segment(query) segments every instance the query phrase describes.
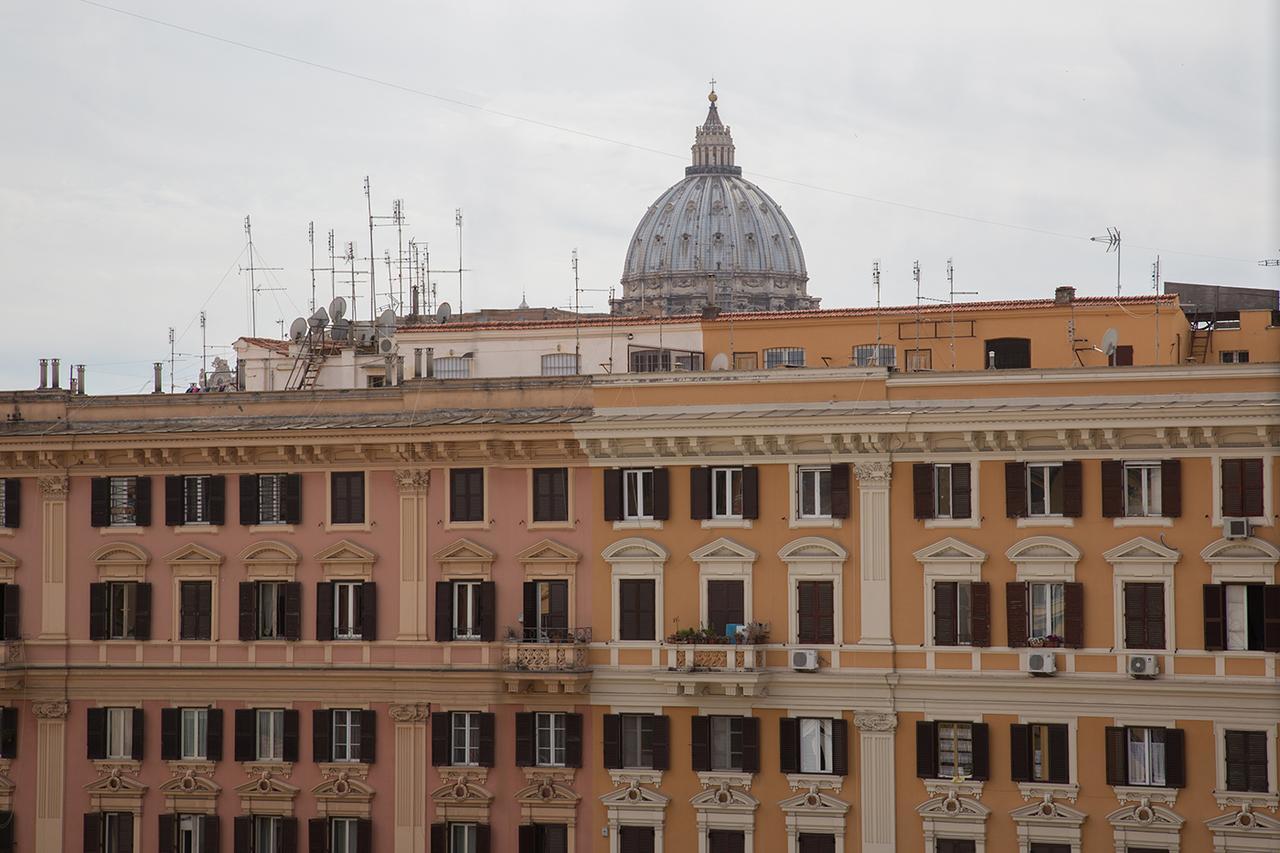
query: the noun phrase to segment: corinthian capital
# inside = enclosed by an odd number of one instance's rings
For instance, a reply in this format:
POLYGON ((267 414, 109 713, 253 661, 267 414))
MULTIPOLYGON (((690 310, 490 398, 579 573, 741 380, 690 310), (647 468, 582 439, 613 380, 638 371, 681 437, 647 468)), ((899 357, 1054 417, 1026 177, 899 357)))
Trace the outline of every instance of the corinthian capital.
POLYGON ((422 469, 397 469, 395 475, 399 489, 403 493, 423 492, 428 489, 430 481, 430 471, 422 469))
POLYGON ((881 732, 889 732, 895 730, 897 725, 896 713, 856 713, 854 719, 855 725, 860 731, 881 732))
POLYGON ((389 706, 389 714, 394 722, 425 722, 428 718, 428 707, 424 704, 402 704, 389 706))
POLYGON ((64 719, 68 716, 69 707, 67 702, 62 700, 56 700, 54 701, 36 701, 32 703, 32 711, 35 716, 40 719, 64 719))
POLYGON ((38 483, 43 498, 53 500, 67 499, 69 491, 69 478, 65 475, 39 476, 38 483))
POLYGON ((888 485, 891 474, 891 464, 886 461, 874 461, 870 462, 855 463, 854 467, 856 475, 860 483, 871 485, 888 485))

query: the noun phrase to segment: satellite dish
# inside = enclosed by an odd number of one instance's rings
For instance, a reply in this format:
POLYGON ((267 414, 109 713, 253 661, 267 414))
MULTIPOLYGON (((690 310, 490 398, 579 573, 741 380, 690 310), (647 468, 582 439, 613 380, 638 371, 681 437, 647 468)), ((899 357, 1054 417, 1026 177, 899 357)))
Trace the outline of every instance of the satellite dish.
POLYGON ((711 364, 711 369, 719 371, 729 369, 729 359, 727 354, 723 353, 717 353, 713 358, 711 364))
POLYGON ((328 308, 328 312, 334 321, 342 319, 345 315, 347 308, 345 297, 337 296, 331 302, 328 308))
POLYGON ((309 318, 309 325, 314 329, 322 329, 328 325, 329 320, 329 316, 324 308, 320 308, 309 318))
POLYGON ((297 342, 303 339, 307 334, 309 330, 309 324, 307 319, 302 317, 297 317, 292 323, 290 327, 290 337, 293 341, 297 342))
POLYGON ((392 309, 388 308, 381 313, 378 317, 375 326, 378 336, 388 338, 392 336, 396 329, 396 317, 395 313, 392 309))
POLYGON ((333 340, 338 341, 343 341, 347 339, 350 326, 350 321, 340 318, 333 322, 330 334, 333 340))
POLYGON ((436 315, 437 321, 442 324, 447 322, 452 315, 452 309, 448 302, 442 302, 439 306, 436 315))
POLYGON ((1099 350, 1110 359, 1115 353, 1117 348, 1118 336, 1118 332, 1113 328, 1109 328, 1104 334, 1099 350))

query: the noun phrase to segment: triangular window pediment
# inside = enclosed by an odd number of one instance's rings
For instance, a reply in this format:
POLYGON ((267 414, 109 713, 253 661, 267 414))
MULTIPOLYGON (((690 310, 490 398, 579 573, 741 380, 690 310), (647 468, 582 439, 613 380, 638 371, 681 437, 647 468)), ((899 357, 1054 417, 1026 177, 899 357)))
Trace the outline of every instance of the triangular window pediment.
POLYGON ((236 787, 234 791, 242 797, 256 799, 293 799, 300 792, 299 788, 273 776, 263 776, 253 779, 236 787))
POLYGON ((177 798, 189 797, 194 798, 203 798, 217 795, 222 789, 220 785, 210 778, 196 774, 178 774, 165 781, 160 785, 159 790, 165 796, 177 798))
POLYGON ((349 540, 344 539, 326 548, 315 555, 315 561, 322 563, 344 563, 364 565, 371 564, 377 560, 377 555, 371 551, 349 540))
POLYGON ((1156 805, 1131 804, 1107 814, 1106 820, 1116 828, 1159 830, 1166 829, 1177 831, 1186 820, 1170 809, 1156 805))
POLYGON ((95 780, 84 786, 84 790, 92 796, 103 797, 142 797, 150 787, 133 777, 118 773, 114 771, 95 780))
POLYGON ((0 571, 6 571, 11 572, 15 570, 19 567, 21 562, 19 558, 4 551, 0 551, 0 571))
POLYGON ((559 564, 568 563, 576 564, 580 559, 580 554, 568 547, 549 539, 544 539, 516 554, 516 559, 522 563, 555 563, 559 564))
POLYGON ((621 787, 600 797, 601 801, 606 807, 648 809, 664 809, 668 803, 670 798, 651 789, 640 785, 621 787))
POLYGON ((362 781, 354 779, 348 779, 340 777, 326 779, 311 789, 311 794, 318 799, 329 800, 360 801, 370 801, 375 793, 373 789, 362 781))
POLYGON ((435 561, 443 563, 455 562, 484 563, 491 563, 496 557, 495 553, 481 545, 465 538, 460 538, 434 554, 435 561))
POLYGON ((162 559, 171 565, 205 565, 220 566, 224 560, 222 555, 196 543, 189 543, 168 554, 162 559))
POLYGON ((722 537, 691 552, 690 558, 696 562, 754 562, 758 556, 756 552, 726 537, 722 537))
POLYGON ((983 821, 989 816, 991 809, 978 801, 970 798, 960 797, 953 798, 941 796, 930 799, 916 808, 917 813, 923 817, 948 820, 969 821, 983 821))
POLYGON ((486 805, 493 800, 494 795, 486 789, 475 783, 461 780, 438 787, 431 795, 432 799, 439 804, 461 804, 486 805))
POLYGON ((1232 846, 1227 849, 1246 851, 1260 851, 1277 849, 1271 844, 1280 839, 1280 821, 1259 811, 1249 810, 1242 810, 1204 821, 1206 826, 1216 835, 1225 836, 1245 842, 1238 847, 1232 846))
POLYGON ((1048 800, 1029 804, 1011 811, 1010 815, 1014 822, 1041 825, 1078 826, 1083 823, 1087 814, 1053 801, 1048 800))
POLYGON ((1146 537, 1138 537, 1104 552, 1103 557, 1109 562, 1115 563, 1119 562, 1172 563, 1178 561, 1181 555, 1179 551, 1167 547, 1146 537))
POLYGON ((581 796, 571 789, 563 785, 550 781, 539 781, 527 786, 517 791, 515 797, 518 803, 528 806, 572 806, 581 800, 581 796))
POLYGON ((833 796, 816 791, 809 791, 779 802, 779 808, 786 813, 812 813, 844 814, 850 808, 849 804, 833 796))
POLYGON ((947 562, 984 562, 988 556, 985 552, 954 537, 947 537, 939 541, 915 551, 913 556, 920 562, 925 563, 934 561, 947 562))
POLYGON ((742 790, 726 786, 705 789, 691 798, 690 802, 696 808, 702 810, 753 811, 758 807, 759 801, 742 790))

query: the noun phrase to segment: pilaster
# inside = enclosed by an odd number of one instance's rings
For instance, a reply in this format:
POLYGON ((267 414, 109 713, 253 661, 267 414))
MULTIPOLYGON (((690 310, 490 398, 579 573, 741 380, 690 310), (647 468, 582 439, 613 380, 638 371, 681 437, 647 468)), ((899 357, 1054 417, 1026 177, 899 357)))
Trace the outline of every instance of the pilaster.
POLYGON ((428 638, 427 602, 428 598, 427 582, 428 536, 427 496, 430 482, 430 472, 422 469, 400 469, 395 472, 399 493, 400 549, 399 622, 396 636, 398 640, 424 640, 428 638))
POLYGON ((65 795, 65 749, 68 703, 64 701, 33 701, 32 711, 37 720, 37 758, 35 844, 34 853, 62 853, 65 795))
POLYGON ((64 474, 39 477, 38 481, 42 500, 42 606, 40 639, 62 640, 66 638, 67 501, 69 490, 69 478, 64 474))
POLYGON ((860 590, 861 610, 860 643, 891 645, 890 556, 890 530, 889 497, 891 464, 885 460, 855 464, 855 470, 859 486, 860 590))
POLYGON ((427 853, 426 802, 428 797, 426 759, 430 746, 427 740, 428 707, 424 704, 391 705, 389 713, 394 723, 395 749, 395 818, 394 853, 427 853))
POLYGON ((895 807, 894 792, 895 784, 894 735, 897 724, 896 713, 856 713, 854 722, 859 731, 859 743, 861 791, 861 825, 862 853, 895 853, 895 807))

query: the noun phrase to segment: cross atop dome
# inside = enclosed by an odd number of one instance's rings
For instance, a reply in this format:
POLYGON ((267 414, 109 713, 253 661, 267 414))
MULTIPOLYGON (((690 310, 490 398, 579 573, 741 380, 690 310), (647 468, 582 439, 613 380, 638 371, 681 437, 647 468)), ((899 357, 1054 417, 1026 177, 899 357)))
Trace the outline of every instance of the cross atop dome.
POLYGON ((707 97, 710 103, 707 116, 703 124, 695 130, 695 142, 692 148, 692 165, 686 168, 686 175, 713 173, 741 175, 741 168, 734 165, 734 145, 729 127, 722 123, 718 114, 717 102, 718 96, 715 90, 715 78, 710 81, 711 90, 707 97))

